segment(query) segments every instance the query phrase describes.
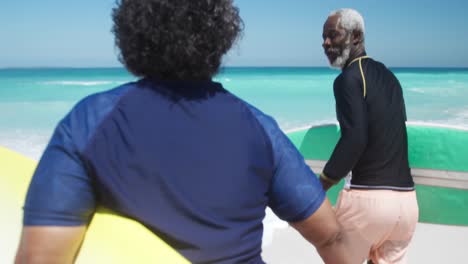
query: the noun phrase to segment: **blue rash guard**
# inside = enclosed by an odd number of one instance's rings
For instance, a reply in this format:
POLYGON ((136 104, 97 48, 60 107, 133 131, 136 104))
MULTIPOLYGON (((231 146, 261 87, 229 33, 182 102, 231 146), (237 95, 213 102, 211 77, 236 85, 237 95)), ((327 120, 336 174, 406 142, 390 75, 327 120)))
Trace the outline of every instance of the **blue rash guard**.
POLYGON ((137 82, 126 84, 109 91, 89 96, 76 105, 58 125, 40 161, 29 188, 24 208, 24 226, 72 226, 88 224, 97 206, 109 208, 119 214, 139 221, 194 263, 263 263, 261 257, 262 223, 267 205, 283 220, 291 222, 304 220, 316 211, 325 199, 325 194, 317 178, 304 162, 303 158, 277 125, 274 120, 225 90, 220 84, 209 81, 161 81, 144 79, 137 82))

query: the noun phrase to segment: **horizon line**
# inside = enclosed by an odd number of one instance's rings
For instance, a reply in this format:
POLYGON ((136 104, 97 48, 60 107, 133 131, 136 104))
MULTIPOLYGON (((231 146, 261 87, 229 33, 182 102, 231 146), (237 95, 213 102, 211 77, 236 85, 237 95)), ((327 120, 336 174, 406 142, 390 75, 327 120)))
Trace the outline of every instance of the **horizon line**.
MULTIPOLYGON (((23 70, 31 69, 29 70, 40 69, 127 69, 123 66, 14 66, 12 67, 8 66, 0 67, 0 70, 18 70, 25 69, 23 70)), ((305 65, 288 65, 284 66, 280 65, 248 65, 244 66, 236 65, 231 66, 221 66, 220 70, 227 68, 326 68, 333 69, 329 66, 305 65)), ((415 68, 422 69, 424 68, 429 69, 468 69, 468 65, 466 66, 388 66, 388 68, 415 69, 415 68)))

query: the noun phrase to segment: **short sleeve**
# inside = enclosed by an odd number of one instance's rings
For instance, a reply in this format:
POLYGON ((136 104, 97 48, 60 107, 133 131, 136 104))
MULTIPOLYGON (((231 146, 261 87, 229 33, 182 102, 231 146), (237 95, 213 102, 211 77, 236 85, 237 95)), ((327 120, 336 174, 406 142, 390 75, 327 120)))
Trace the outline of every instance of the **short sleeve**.
POLYGON ((269 190, 269 206, 278 217, 284 221, 293 222, 304 220, 314 213, 321 205, 325 198, 325 192, 317 177, 307 165, 303 157, 285 134, 281 130, 276 123, 271 117, 265 115, 252 107, 253 111, 263 128, 271 143, 272 148, 275 171, 269 190))
POLYGON ((69 226, 86 225, 90 220, 95 209, 95 200, 91 182, 84 167, 78 151, 71 137, 69 125, 69 116, 58 125, 44 153, 32 178, 28 191, 24 207, 24 215, 23 224, 26 226, 35 226, 39 225, 54 226, 69 226))

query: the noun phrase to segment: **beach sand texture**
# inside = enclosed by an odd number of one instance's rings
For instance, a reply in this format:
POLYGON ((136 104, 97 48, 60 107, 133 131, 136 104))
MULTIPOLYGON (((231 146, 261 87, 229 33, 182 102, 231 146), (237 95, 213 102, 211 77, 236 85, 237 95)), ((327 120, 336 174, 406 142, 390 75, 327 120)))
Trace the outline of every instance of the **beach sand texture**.
MULTIPOLYGON (((463 263, 463 260, 466 256, 466 245, 468 245, 468 227, 436 225, 432 224, 419 223, 418 225, 407 255, 409 264, 431 264, 454 263, 463 263)), ((272 264, 296 264, 323 263, 315 248, 304 239, 301 236, 296 230, 289 226, 274 231, 271 244, 264 247, 262 256, 267 263, 272 264)))

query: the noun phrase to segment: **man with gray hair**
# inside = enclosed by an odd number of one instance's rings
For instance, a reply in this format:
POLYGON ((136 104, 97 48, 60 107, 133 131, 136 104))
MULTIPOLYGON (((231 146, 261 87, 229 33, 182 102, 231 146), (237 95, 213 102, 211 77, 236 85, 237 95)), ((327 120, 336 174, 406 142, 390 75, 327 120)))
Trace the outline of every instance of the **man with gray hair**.
POLYGON ((340 9, 330 14, 323 27, 323 48, 331 66, 343 70, 334 83, 334 94, 336 101, 336 111, 341 130, 341 136, 319 179, 326 191, 352 171, 352 176, 340 193, 336 207, 337 220, 343 225, 345 231, 354 242, 354 251, 360 258, 358 264, 368 259, 369 263, 406 263, 405 255, 416 226, 419 214, 413 180, 410 171, 408 158, 406 124, 406 114, 402 89, 398 80, 385 65, 366 56, 364 41, 364 19, 355 9, 340 9))

